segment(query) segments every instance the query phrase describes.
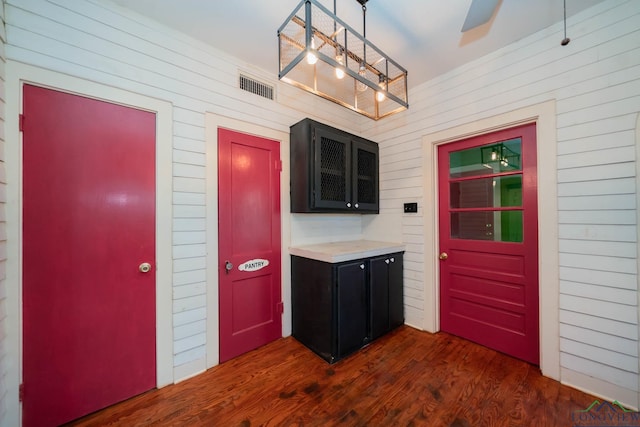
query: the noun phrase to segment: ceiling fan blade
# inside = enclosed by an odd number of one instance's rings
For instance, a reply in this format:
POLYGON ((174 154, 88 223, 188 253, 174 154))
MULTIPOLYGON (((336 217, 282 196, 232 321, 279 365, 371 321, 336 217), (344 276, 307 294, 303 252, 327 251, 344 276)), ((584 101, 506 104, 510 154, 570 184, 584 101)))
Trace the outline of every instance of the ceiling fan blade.
POLYGON ((472 3, 470 7, 463 26, 461 32, 467 31, 488 22, 491 18, 500 0, 472 0, 472 3))

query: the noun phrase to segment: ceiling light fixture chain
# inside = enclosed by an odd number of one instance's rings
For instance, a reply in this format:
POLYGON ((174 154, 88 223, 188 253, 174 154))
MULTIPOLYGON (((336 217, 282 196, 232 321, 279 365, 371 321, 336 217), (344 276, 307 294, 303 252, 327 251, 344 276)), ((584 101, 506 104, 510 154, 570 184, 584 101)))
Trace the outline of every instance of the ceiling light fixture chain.
POLYGON ((327 9, 317 0, 303 0, 278 30, 279 48, 279 79, 376 120, 404 110, 408 108, 407 93, 407 71, 381 51, 366 38, 366 24, 367 0, 357 0, 362 7, 363 19, 363 35, 358 34, 354 29, 337 17, 337 2, 334 0, 333 12, 327 9))
MULTIPOLYGON (((363 54, 362 61, 360 65, 358 74, 363 78, 366 78, 367 63, 366 52, 366 4, 367 0, 356 0, 361 4, 362 8, 363 24, 363 54)), ((363 92, 367 90, 367 84, 361 81, 356 82, 356 87, 359 92, 363 92)))
POLYGON ((570 38, 567 37, 567 31, 566 26, 567 22, 566 5, 566 0, 564 0, 564 38, 561 42, 561 45, 564 46, 568 45, 570 41, 570 38))

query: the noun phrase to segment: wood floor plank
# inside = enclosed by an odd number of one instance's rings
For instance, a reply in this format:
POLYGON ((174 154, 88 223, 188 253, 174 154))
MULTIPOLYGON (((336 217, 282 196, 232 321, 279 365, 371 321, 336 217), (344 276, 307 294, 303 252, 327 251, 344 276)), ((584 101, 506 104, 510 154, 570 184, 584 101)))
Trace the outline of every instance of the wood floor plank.
POLYGON ((151 391, 73 422, 71 426, 332 426, 545 426, 570 425, 572 412, 588 406, 596 398, 542 376, 537 367, 446 333, 431 334, 402 326, 358 352, 333 365, 327 363, 291 337, 282 339, 213 368, 202 374, 177 384, 151 391))

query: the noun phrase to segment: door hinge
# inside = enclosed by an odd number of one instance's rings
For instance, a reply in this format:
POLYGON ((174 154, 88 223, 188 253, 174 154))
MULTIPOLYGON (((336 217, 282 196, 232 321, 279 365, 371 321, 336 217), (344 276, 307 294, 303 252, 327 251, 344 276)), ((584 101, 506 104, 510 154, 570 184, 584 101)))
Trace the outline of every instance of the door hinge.
POLYGON ((282 160, 278 160, 280 159, 276 160, 276 170, 281 172, 283 168, 282 160))
POLYGON ((19 114, 19 131, 22 132, 24 131, 24 114, 19 114))
POLYGON ((285 311, 284 310, 283 302, 279 302, 278 304, 277 302, 277 312, 281 314, 285 311))
POLYGON ((24 384, 21 384, 20 383, 18 392, 19 402, 23 402, 24 398, 24 384))

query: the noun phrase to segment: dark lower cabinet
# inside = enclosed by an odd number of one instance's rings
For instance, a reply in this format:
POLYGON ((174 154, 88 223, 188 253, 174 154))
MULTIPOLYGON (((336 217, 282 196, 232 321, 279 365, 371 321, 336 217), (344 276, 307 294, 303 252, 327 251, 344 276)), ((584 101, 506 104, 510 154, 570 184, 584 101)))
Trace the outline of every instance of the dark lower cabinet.
POLYGON ((403 298, 403 253, 395 253, 378 257, 362 259, 333 264, 297 256, 292 256, 292 331, 295 338, 327 361, 333 363, 361 348, 371 341, 381 336, 404 323, 403 298))
POLYGON ((364 260, 355 262, 338 264, 335 268, 336 280, 336 309, 337 317, 336 321, 337 355, 340 358, 359 349, 368 342, 367 314, 368 316, 366 266, 364 260))
POLYGON ((370 302, 371 306, 370 313, 371 339, 375 339, 396 327, 404 324, 403 295, 403 263, 402 254, 392 254, 370 259, 370 302))

